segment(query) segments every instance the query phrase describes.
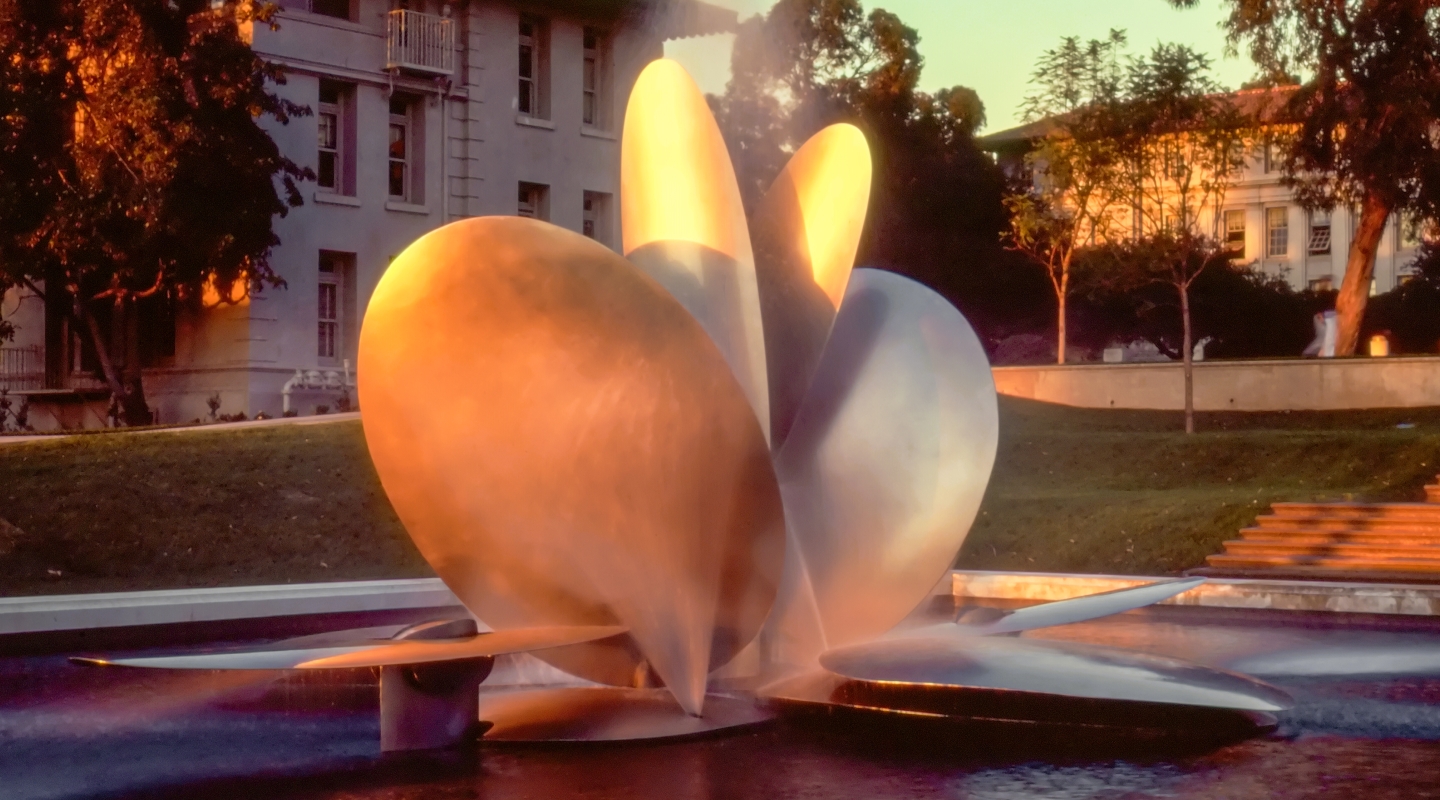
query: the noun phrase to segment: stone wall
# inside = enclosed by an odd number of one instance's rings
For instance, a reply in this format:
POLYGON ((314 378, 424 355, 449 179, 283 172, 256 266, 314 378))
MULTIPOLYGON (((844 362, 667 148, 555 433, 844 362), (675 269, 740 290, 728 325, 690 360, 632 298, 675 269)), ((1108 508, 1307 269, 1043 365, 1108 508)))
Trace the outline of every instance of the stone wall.
MULTIPOLYGON (((1195 407, 1199 410, 1241 410, 1246 411, 1323 409, 1394 408, 1440 406, 1440 356, 1415 357, 1228 361, 1196 362, 1195 367, 1195 407)), ((996 367, 992 370, 999 394, 1087 408, 1183 409, 1183 375, 1181 363, 1103 364, 996 367)))

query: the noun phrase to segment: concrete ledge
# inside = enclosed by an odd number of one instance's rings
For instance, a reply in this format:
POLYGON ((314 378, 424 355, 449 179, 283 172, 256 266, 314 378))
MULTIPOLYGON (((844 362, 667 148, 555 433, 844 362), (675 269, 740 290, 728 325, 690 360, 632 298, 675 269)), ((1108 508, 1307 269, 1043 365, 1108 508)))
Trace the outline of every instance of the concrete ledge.
MULTIPOLYGON (((1222 608, 1369 614, 1430 616, 1440 615, 1440 585, 1352 583, 1336 582, 1210 578, 1206 584, 1165 601, 1164 605, 1222 608)), ((951 575, 951 592, 957 598, 980 598, 1047 602, 1125 588, 1164 579, 1155 577, 976 571, 954 571, 951 575)))
POLYGON ((41 632, 278 617, 456 606, 459 602, 438 578, 193 589, 0 598, 0 635, 41 632))
MULTIPOLYGON (((458 601, 439 579, 431 578, 110 593, 0 598, 0 635, 173 624, 457 607, 458 601)), ((1408 585, 1212 578, 1204 585, 1166 601, 1166 605, 1218 608, 1425 616, 1440 616, 1440 585, 1408 585)), ((1155 577, 973 571, 953 571, 947 589, 956 598, 1048 602, 1119 589, 1164 579, 1155 577)))

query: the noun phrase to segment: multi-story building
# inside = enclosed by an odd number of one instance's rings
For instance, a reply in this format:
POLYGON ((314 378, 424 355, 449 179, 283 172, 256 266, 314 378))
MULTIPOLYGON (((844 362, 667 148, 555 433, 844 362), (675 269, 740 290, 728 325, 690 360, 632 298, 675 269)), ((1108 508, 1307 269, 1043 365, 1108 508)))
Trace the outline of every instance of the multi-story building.
MULTIPOLYGON (((1202 221, 1235 250, 1239 261, 1271 274, 1285 277, 1295 289, 1337 289, 1344 276, 1348 252, 1359 219, 1358 209, 1338 208, 1327 211, 1307 211, 1281 181, 1280 160, 1274 146, 1257 142, 1217 208, 1201 209, 1202 221)), ((1376 257, 1372 294, 1388 291, 1404 281, 1421 242, 1416 227, 1410 220, 1390 219, 1376 257)), ((1013 173, 1025 167, 1024 157, 1035 141, 1055 128, 1051 121, 1041 121, 987 135, 980 140, 981 146, 996 154, 1001 164, 1013 173)), ((1274 102, 1263 97, 1268 90, 1250 90, 1232 95, 1241 108, 1269 108, 1274 102)))
MULTIPOLYGON (((178 310, 170 330, 151 336, 144 385, 160 423, 208 417, 208 399, 218 396, 221 413, 281 414, 284 405, 303 415, 336 403, 353 380, 359 326, 368 297, 391 260, 416 238, 449 221, 472 216, 516 214, 541 218, 618 248, 619 133, 628 92, 641 68, 662 54, 665 39, 733 30, 736 13, 692 0, 279 0, 278 29, 256 24, 246 33, 258 54, 284 68, 287 81, 274 91, 315 113, 266 128, 287 157, 316 171, 317 181, 303 185, 305 203, 274 223, 279 240, 270 262, 288 287, 263 291, 237 304, 203 304, 178 310)), ((47 331, 40 299, 11 293, 2 311, 19 328, 0 365, 0 386, 32 397, 32 422, 37 428, 102 424, 104 399, 76 336, 47 331)))

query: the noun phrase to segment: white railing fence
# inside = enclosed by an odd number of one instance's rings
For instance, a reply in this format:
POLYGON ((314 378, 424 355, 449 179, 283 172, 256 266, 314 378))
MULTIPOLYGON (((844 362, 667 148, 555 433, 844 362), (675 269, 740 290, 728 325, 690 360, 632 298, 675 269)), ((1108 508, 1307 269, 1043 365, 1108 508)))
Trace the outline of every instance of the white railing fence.
POLYGON ((0 348, 0 388, 12 391, 35 390, 43 389, 45 382, 45 369, 43 349, 39 345, 28 347, 16 347, 0 348))
POLYGON ((447 17, 407 10, 394 10, 387 14, 387 69, 401 69, 446 75, 453 74, 455 70, 454 21, 447 17))

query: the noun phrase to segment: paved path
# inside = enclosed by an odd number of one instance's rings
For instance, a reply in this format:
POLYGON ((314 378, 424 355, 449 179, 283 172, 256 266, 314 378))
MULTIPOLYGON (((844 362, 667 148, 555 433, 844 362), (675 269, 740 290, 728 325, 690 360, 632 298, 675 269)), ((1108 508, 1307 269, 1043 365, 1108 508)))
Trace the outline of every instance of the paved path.
MULTIPOLYGON (((134 430, 119 429, 103 429, 103 433, 116 433, 149 434, 207 432, 291 425, 318 425, 356 420, 360 419, 360 412, 276 418, 263 420, 255 420, 134 430)), ((0 436, 0 445, 64 439, 79 436, 103 435, 98 432, 66 433, 0 436)))

